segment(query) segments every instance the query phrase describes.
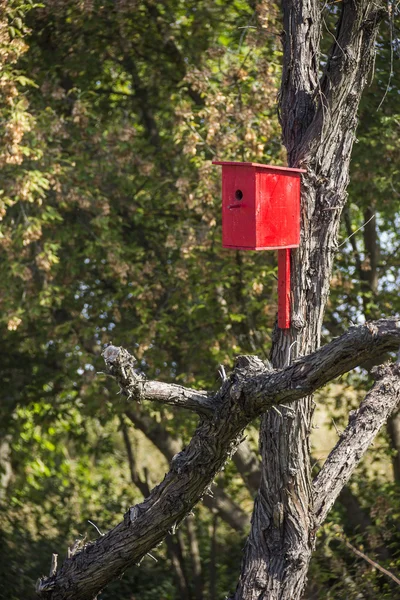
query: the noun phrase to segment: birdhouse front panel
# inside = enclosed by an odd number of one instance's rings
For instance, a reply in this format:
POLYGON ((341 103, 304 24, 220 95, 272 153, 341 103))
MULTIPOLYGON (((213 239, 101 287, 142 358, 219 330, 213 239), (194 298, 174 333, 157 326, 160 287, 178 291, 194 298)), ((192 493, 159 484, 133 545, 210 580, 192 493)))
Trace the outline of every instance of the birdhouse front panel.
POLYGON ((291 248, 299 246, 300 240, 300 173, 287 171, 283 173, 279 170, 260 168, 256 168, 256 250, 269 249, 291 248))
POLYGON ((223 168, 222 175, 222 212, 223 246, 229 248, 255 248, 256 244, 256 180, 253 167, 229 165, 223 168))

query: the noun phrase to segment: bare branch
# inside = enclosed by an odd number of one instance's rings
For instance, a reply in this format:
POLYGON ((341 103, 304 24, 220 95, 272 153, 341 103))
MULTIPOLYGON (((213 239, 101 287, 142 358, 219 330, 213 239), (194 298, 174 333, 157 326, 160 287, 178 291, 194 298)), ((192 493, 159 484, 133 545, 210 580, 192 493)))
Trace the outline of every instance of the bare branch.
POLYGON ((280 98, 280 116, 285 144, 288 152, 289 164, 296 160, 295 153, 308 128, 314 119, 316 107, 315 92, 318 86, 318 80, 321 28, 318 3, 314 0, 305 0, 301 2, 294 0, 288 0, 282 4, 283 9, 284 29, 283 46, 286 59, 283 66, 282 82, 280 98))
POLYGON ((213 396, 206 392, 189 389, 179 385, 153 381, 148 381, 135 367, 136 359, 129 354, 124 348, 110 345, 104 350, 103 355, 109 373, 114 376, 120 385, 123 392, 129 398, 133 397, 138 400, 149 400, 159 402, 173 406, 187 409, 202 415, 212 415, 214 411, 213 404, 213 396))
POLYGON ((387 15, 387 7, 386 0, 377 0, 373 3, 369 0, 357 0, 357 1, 341 3, 341 11, 336 30, 333 36, 334 40, 330 50, 325 71, 322 78, 321 85, 325 96, 330 100, 334 108, 337 103, 343 103, 343 92, 351 93, 351 86, 358 80, 360 85, 366 85, 358 75, 366 77, 370 70, 374 55, 367 51, 369 45, 373 47, 378 24, 387 15), (360 65, 358 58, 361 55, 363 61, 360 65))
MULTIPOLYGON (((224 392, 216 403, 217 409, 213 419, 201 419, 196 431, 188 446, 173 458, 170 471, 161 483, 153 489, 148 498, 128 510, 119 524, 96 541, 86 544, 65 561, 54 577, 41 579, 38 583, 38 593, 48 590, 47 600, 90 600, 110 581, 121 575, 128 567, 139 562, 153 548, 162 542, 170 531, 175 531, 194 505, 210 492, 210 486, 215 476, 234 452, 242 437, 242 432, 249 419, 238 403, 235 393, 230 394, 230 390, 236 388, 228 379, 223 385, 224 392)), ((261 361, 252 357, 243 357, 237 361, 242 366, 246 363, 249 376, 265 367, 261 361)), ((116 356, 121 353, 116 348, 116 356)))
POLYGON ((138 471, 136 462, 132 447, 131 441, 129 437, 128 427, 125 422, 123 417, 120 418, 121 429, 126 450, 127 454, 130 474, 132 483, 140 490, 144 497, 149 496, 150 490, 148 483, 144 480, 143 480, 138 471))
MULTIPOLYGON (((40 596, 48 593, 47 600, 91 600, 97 592, 131 565, 137 563, 183 521, 194 505, 210 492, 210 486, 214 478, 234 452, 242 439, 243 431, 247 424, 266 407, 284 402, 288 403, 312 392, 331 379, 382 351, 392 350, 400 345, 400 320, 387 319, 356 328, 309 356, 302 358, 282 371, 272 372, 256 357, 238 357, 233 373, 223 384, 215 399, 213 418, 202 418, 192 439, 186 448, 173 457, 169 473, 144 501, 129 509, 119 524, 96 541, 85 544, 66 560, 54 576, 40 580, 37 589, 40 596)), ((136 394, 137 382, 130 355, 122 349, 111 347, 105 357, 111 371, 128 390, 133 385, 136 394), (130 371, 125 372, 126 361, 130 371)), ((378 388, 380 399, 395 384, 391 377, 383 379, 378 388)), ((145 397, 157 399, 158 395, 146 393, 146 382, 142 383, 145 397)), ((198 393, 189 390, 190 395, 198 393)), ((385 417, 376 418, 381 422, 385 417)), ((376 409, 379 416, 379 404, 376 409)), ((399 386, 397 378, 397 395, 399 386)))
POLYGON ((392 318, 368 323, 362 326, 352 327, 344 334, 313 353, 298 359, 289 366, 279 371, 271 372, 268 368, 260 369, 255 377, 248 377, 246 361, 256 360, 256 357, 238 357, 243 361, 244 369, 237 364, 234 372, 221 388, 217 394, 194 390, 178 385, 146 380, 134 367, 135 360, 125 349, 109 346, 103 353, 109 373, 115 377, 126 395, 141 400, 150 400, 194 411, 203 416, 212 416, 218 408, 219 397, 225 386, 233 384, 231 392, 238 401, 243 394, 245 401, 244 410, 250 420, 275 405, 293 402, 312 393, 333 379, 362 364, 367 360, 377 359, 385 352, 397 349, 400 345, 400 319, 392 318))
MULTIPOLYGON (((374 46, 379 24, 387 12, 384 0, 373 2, 369 0, 359 0, 340 3, 340 14, 323 75, 314 88, 315 106, 315 114, 312 124, 307 130, 298 147, 295 162, 307 155, 310 147, 314 147, 315 156, 322 165, 327 150, 333 158, 337 150, 337 125, 347 126, 353 138, 354 125, 358 102, 374 61, 374 46)), ((344 148, 341 143, 342 153, 344 148)))
POLYGON ((174 456, 182 450, 183 444, 182 440, 178 437, 173 437, 165 428, 162 423, 159 423, 154 419, 143 411, 139 405, 135 405, 133 408, 125 411, 125 415, 131 420, 135 427, 144 433, 144 434, 166 458, 169 463, 172 460, 174 456))
POLYGON ((350 413, 348 425, 338 442, 328 457, 321 470, 314 481, 315 498, 314 499, 316 528, 321 525, 340 492, 348 480, 381 427, 400 402, 400 367, 398 363, 375 369, 376 373, 379 378, 361 404, 359 409, 350 413))
POLYGON ((392 579, 396 584, 400 586, 400 579, 394 575, 391 571, 389 571, 383 567, 378 563, 370 558, 364 553, 359 550, 349 542, 343 534, 337 534, 339 538, 354 554, 363 559, 375 568, 392 579))
POLYGON ((367 360, 378 359, 386 352, 397 350, 400 344, 400 318, 378 320, 361 326, 351 328, 344 334, 313 353, 296 360, 293 364, 282 370, 271 373, 266 372, 245 380, 242 389, 246 402, 246 408, 253 416, 257 416, 267 409, 274 405, 289 403, 309 395, 335 378, 362 364, 367 360))
MULTIPOLYGON (((166 458, 170 462, 182 449, 183 444, 181 440, 175 438, 160 424, 140 410, 140 407, 135 407, 135 410, 127 410, 125 414, 146 436, 158 449, 166 458)), ((206 494, 203 499, 203 504, 209 509, 217 512, 224 522, 237 531, 244 532, 248 527, 250 519, 249 515, 245 512, 234 502, 217 481, 216 481, 212 488, 211 494, 206 494)))

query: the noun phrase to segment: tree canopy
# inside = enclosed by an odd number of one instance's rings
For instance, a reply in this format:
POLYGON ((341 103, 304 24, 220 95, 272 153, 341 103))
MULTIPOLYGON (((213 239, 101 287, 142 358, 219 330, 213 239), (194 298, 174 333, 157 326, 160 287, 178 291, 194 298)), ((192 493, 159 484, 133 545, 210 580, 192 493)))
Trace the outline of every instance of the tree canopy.
MULTIPOLYGON (((254 354, 265 360, 269 354, 277 304, 275 253, 234 252, 221 249, 220 189, 219 172, 210 164, 213 158, 283 164, 286 159, 276 107, 282 74, 281 15, 274 1, 190 1, 60 0, 41 4, 25 0, 0 1, 1 121, 0 270, 2 339, 0 423, 1 496, 0 591, 8 599, 33 598, 36 578, 49 572, 51 554, 72 552, 117 524, 128 507, 141 500, 163 476, 171 459, 190 441, 196 422, 192 415, 163 406, 117 400, 115 382, 106 375, 101 353, 109 343, 127 348, 145 377, 208 391, 220 387, 220 364, 230 371, 237 355, 254 354)), ((392 11, 377 35, 375 68, 360 105, 357 143, 353 150, 348 204, 342 216, 340 244, 335 251, 335 269, 323 329, 324 342, 344 333, 350 325, 399 314, 399 234, 400 178, 397 42, 393 2, 392 11)), ((258 413, 246 431, 247 439, 194 514, 155 553, 157 564, 151 557, 103 591, 101 597, 217 598, 232 592, 259 478, 258 413)), ((357 558, 343 540, 360 549, 389 571, 400 572, 398 534, 394 524, 398 508, 400 426, 395 415, 341 496, 321 531, 310 574, 309 597, 393 597, 393 581, 357 558)), ((319 393, 329 407, 321 418, 344 426, 348 413, 371 383, 369 363, 319 393)), ((321 64, 326 60, 341 3, 326 3, 321 64)), ((315 447, 315 471, 329 450, 315 447)))

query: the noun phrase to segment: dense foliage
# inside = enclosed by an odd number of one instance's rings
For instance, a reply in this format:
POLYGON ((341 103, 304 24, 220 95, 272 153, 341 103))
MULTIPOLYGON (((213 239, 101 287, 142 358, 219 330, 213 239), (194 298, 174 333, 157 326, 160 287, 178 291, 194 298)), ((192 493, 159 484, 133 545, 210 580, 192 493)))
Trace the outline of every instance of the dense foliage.
MULTIPOLYGON (((182 446, 195 425, 192 418, 153 406, 132 407, 125 416, 126 404, 102 372, 101 349, 110 341, 129 348, 148 377, 215 389, 220 363, 228 369, 235 355, 245 351, 267 357, 276 308, 275 253, 232 252, 221 249, 219 170, 211 165, 213 157, 284 164, 276 106, 281 70, 279 10, 271 0, 258 2, 201 0, 136 1, 60 0, 39 4, 26 0, 0 0, 0 118, 3 133, 0 143, 1 190, 0 195, 0 323, 2 338, 0 424, 0 598, 34 598, 34 580, 49 570, 51 553, 63 554, 77 541, 99 535, 89 519, 102 531, 118 522, 122 512, 162 477, 171 454, 182 446)), ((338 334, 352 322, 399 313, 399 235, 400 174, 397 51, 394 24, 388 23, 379 40, 374 78, 364 100, 352 169, 349 208, 343 219, 343 240, 369 222, 339 248, 325 332, 327 338, 338 334)), ((400 504, 390 465, 394 439, 382 435, 323 529, 312 570, 309 597, 393 598, 392 583, 343 546, 344 535, 389 570, 400 571, 399 540, 395 523, 400 504)), ((201 506, 172 539, 139 567, 104 591, 101 598, 221 598, 234 588, 244 533, 239 524, 234 531, 218 510, 201 506)), ((330 422, 330 412, 339 424, 368 382, 366 370, 349 377, 353 392, 344 394, 341 382, 318 399, 330 407, 319 419, 330 422)), ((251 513, 251 493, 232 464, 218 480, 240 513, 251 513)), ((256 429, 249 431, 249 444, 256 450, 256 429)), ((316 459, 328 452, 316 442, 316 459)), ((336 16, 332 5, 327 23, 336 16)))

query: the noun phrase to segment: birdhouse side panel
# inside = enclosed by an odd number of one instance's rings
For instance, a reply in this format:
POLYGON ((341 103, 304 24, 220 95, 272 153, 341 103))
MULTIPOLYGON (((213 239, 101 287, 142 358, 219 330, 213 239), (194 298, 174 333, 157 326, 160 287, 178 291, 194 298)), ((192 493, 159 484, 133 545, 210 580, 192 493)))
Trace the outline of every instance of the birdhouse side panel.
POLYGON ((223 246, 227 248, 248 249, 255 249, 256 245, 255 193, 255 167, 250 167, 224 166, 222 170, 222 212, 223 246))
POLYGON ((256 210, 256 243, 257 249, 274 249, 298 247, 300 242, 300 175, 283 173, 278 171, 267 171, 259 169, 256 175, 256 195, 257 199, 256 210))

